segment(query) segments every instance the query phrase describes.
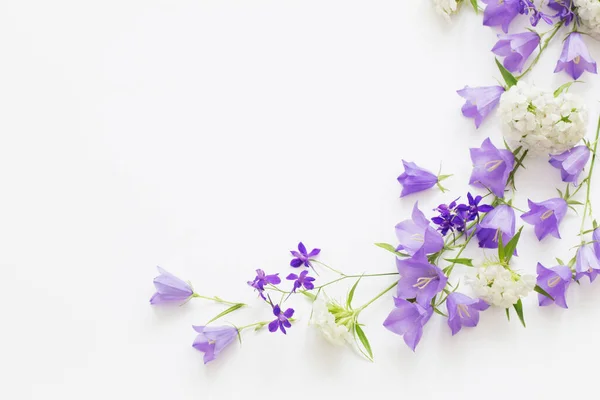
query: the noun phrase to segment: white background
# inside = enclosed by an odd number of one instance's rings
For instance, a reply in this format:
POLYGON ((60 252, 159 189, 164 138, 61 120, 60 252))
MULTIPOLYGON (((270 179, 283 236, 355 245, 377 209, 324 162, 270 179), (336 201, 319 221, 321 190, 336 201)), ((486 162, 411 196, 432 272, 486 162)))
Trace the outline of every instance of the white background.
MULTIPOLYGON (((190 325, 203 323, 224 308, 198 299, 180 308, 153 308, 148 305, 157 264, 194 283, 197 292, 249 303, 252 307, 224 319, 239 325, 272 317, 246 284, 257 268, 288 275, 289 251, 300 241, 323 250, 321 259, 349 273, 395 271, 393 257, 372 244, 379 241, 395 243, 394 224, 407 217, 416 199, 425 211, 465 193, 471 164, 467 151, 488 136, 501 145, 499 121, 491 117, 479 131, 459 113, 463 101, 454 91, 466 85, 491 85, 499 77, 490 51, 496 35, 466 6, 450 25, 435 13, 430 1, 358 1, 308 0, 194 1, 190 0, 4 1, 0 5, 0 259, 1 272, 0 397, 7 399, 151 399, 366 398, 555 399, 591 393, 597 377, 598 337, 600 330, 600 283, 573 285, 568 295, 569 310, 537 307, 536 295, 525 299, 526 330, 515 319, 508 324, 502 310, 486 311, 477 329, 465 329, 453 338, 444 318, 434 315, 415 354, 381 324, 393 304, 389 295, 360 315, 375 352, 375 364, 363 360, 350 348, 333 348, 306 324, 311 307, 303 297, 290 300, 301 320, 286 335, 246 332, 241 348, 236 342, 207 367, 191 345, 195 335, 190 325), (441 160, 453 193, 442 195, 436 189, 400 200, 397 180, 404 157, 436 172, 441 160)), ((537 260, 551 267, 555 256, 569 258, 580 218, 571 212, 562 223, 563 241, 548 238, 539 244, 530 226, 525 229, 516 268, 533 273, 537 260)), ((557 171, 541 160, 529 161, 518 177, 517 206, 555 196, 555 187, 563 187, 557 171)), ((561 45, 558 38, 530 77, 535 83, 554 89, 569 76, 552 73, 561 45)), ((598 114, 599 77, 586 74, 572 90, 585 96, 590 109, 590 136, 598 114)), ((361 304, 391 282, 392 278, 375 278, 360 285, 355 300, 361 304)), ((593 54, 600 60, 600 45, 587 38, 593 54)), ((349 288, 342 284, 330 294, 342 296, 349 288)))

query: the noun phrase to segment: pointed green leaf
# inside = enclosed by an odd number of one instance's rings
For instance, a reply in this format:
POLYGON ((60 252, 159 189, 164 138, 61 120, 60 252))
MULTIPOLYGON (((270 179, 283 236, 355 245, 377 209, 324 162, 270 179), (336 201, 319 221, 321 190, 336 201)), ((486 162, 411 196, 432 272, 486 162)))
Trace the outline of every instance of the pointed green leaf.
POLYGON ((453 176, 452 174, 449 174, 445 175, 439 175, 438 178, 438 182, 440 182, 444 180, 448 179, 448 178, 453 176))
POLYGON ((386 243, 375 243, 375 245, 392 253, 399 257, 409 257, 409 255, 407 254, 396 251, 396 249, 393 245, 386 243))
POLYGON ((479 10, 478 7, 477 0, 470 0, 470 2, 476 14, 477 14, 479 10))
POLYGON ((454 264, 460 264, 465 265, 471 267, 473 267, 473 260, 468 258, 456 258, 454 259, 443 259, 446 261, 450 262, 454 264))
POLYGON ((352 287, 348 295, 346 303, 347 304, 347 308, 351 309, 352 308, 351 305, 354 295, 356 288, 358 284, 362 278, 362 276, 359 278, 358 278, 354 285, 352 287))
POLYGON ((558 97, 561 93, 568 91, 570 87, 573 83, 580 82, 578 81, 570 81, 560 86, 554 93, 554 97, 558 97))
POLYGON ((239 303, 238 303, 225 310, 207 322, 206 325, 207 325, 226 315, 235 311, 245 306, 245 304, 239 303))
POLYGON ((517 84, 517 79, 499 62, 497 58, 495 59, 496 63, 501 73, 504 80, 509 88, 517 84))
POLYGON ((544 296, 549 298, 554 301, 554 298, 550 295, 542 288, 538 285, 537 284, 534 288, 534 291, 538 293, 543 295, 544 296))
POLYGON ((317 296, 305 290, 303 290, 299 292, 301 293, 312 301, 315 301, 317 297, 317 296))
POLYGON ((373 360, 373 355, 371 346, 364 332, 358 323, 355 326, 355 332, 357 335, 360 341, 367 352, 371 361, 373 360))
MULTIPOLYGON (((508 263, 509 263, 516 249, 523 227, 521 227, 517 233, 508 243, 504 248, 504 255, 503 259, 508 263)), ((500 237, 503 235, 497 235, 500 237)))
POLYGON ((438 307, 434 307, 433 310, 435 313, 447 318, 448 316, 437 308, 438 307))
POLYGON ((556 260, 557 261, 559 265, 565 266, 566 264, 562 261, 563 260, 557 257, 556 260))
POLYGON ((510 310, 511 309, 507 308, 505 309, 507 318, 510 323, 510 310))
POLYGON ((522 302, 520 298, 513 306, 523 326, 526 327, 526 324, 524 319, 522 302))
POLYGON ((503 261, 505 252, 504 247, 502 236, 504 235, 500 234, 498 236, 498 257, 499 261, 503 261))

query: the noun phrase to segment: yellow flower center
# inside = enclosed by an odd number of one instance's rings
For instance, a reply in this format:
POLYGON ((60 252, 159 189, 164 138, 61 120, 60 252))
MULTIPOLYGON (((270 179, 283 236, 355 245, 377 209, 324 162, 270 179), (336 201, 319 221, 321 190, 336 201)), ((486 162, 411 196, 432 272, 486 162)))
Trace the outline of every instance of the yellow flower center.
POLYGON ((575 64, 579 64, 581 60, 581 57, 580 56, 576 56, 573 60, 573 61, 575 64))

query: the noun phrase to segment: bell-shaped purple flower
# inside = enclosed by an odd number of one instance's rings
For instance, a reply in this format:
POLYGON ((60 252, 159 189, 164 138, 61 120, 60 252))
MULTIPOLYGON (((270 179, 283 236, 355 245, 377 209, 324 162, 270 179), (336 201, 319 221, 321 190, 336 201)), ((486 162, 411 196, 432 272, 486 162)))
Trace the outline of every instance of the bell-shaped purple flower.
POLYGON ((213 360, 214 360, 221 351, 234 341, 238 334, 237 328, 229 326, 221 326, 217 327, 205 326, 193 326, 193 328, 198 334, 192 346, 196 349, 204 353, 204 365, 213 360))
POLYGON ((492 27, 501 25, 503 32, 508 33, 508 28, 513 19, 520 13, 520 0, 482 0, 487 6, 485 9, 483 19, 483 25, 492 27))
POLYGON ((593 242, 593 246, 596 256, 597 254, 600 258, 600 228, 596 228, 593 232, 592 237, 593 242))
POLYGON ((418 202, 413 206, 412 216, 412 220, 406 220, 401 222, 396 225, 395 229, 399 244, 397 250, 403 250, 411 256, 422 249, 428 254, 436 253, 443 248, 444 244, 442 236, 430 225, 429 221, 419 209, 418 202))
POLYGON ((403 186, 400 198, 408 195, 414 193, 429 189, 438 183, 439 177, 429 171, 418 166, 413 162, 409 162, 402 160, 405 171, 397 178, 398 182, 403 186))
POLYGON ((169 303, 177 303, 182 304, 188 301, 194 294, 194 292, 190 284, 178 278, 160 267, 157 267, 160 275, 153 280, 157 292, 150 298, 150 304, 155 305, 169 303))
POLYGON ((506 69, 511 72, 520 72, 523 70, 524 64, 540 43, 540 36, 534 32, 529 31, 516 34, 498 35, 499 40, 492 49, 492 52, 501 57, 505 57, 503 63, 506 69))
POLYGON ((481 299, 473 299, 461 293, 453 292, 447 296, 446 304, 448 313, 448 324, 451 329, 453 335, 459 332, 463 326, 470 327, 475 327, 479 321, 479 311, 485 311, 490 305, 481 299))
POLYGON ((477 226, 476 229, 476 234, 480 247, 485 248, 498 248, 500 234, 503 242, 505 244, 509 242, 515 234, 516 219, 514 209, 507 205, 499 205, 487 214, 477 226))
POLYGON ((495 86, 471 88, 467 86, 464 88, 457 91, 458 94, 466 100, 466 101, 461 110, 463 115, 468 118, 473 118, 477 129, 483 121, 499 103, 501 95, 506 91, 502 86, 495 86))
POLYGON ((520 216, 528 224, 534 225, 535 229, 535 234, 540 241, 549 234, 559 239, 560 239, 560 235, 558 227, 561 221, 566 214, 568 205, 564 199, 560 198, 554 198, 538 203, 528 200, 530 211, 529 211, 520 216))
POLYGON ((399 298, 408 299, 416 298, 416 301, 423 306, 427 306, 433 297, 444 289, 448 280, 440 268, 430 263, 427 258, 424 249, 421 249, 410 258, 401 259, 397 258, 396 263, 400 277, 397 288, 397 293, 399 298))
POLYGON ((538 263, 537 266, 537 285, 549 294, 554 300, 542 294, 538 294, 539 306, 547 306, 553 303, 562 308, 568 308, 566 302, 565 294, 572 280, 572 273, 569 267, 560 265, 549 269, 538 263))
POLYGON ((554 72, 566 71, 575 81, 583 74, 584 70, 595 74, 597 73, 597 67, 596 63, 591 56, 583 40, 582 35, 578 32, 571 32, 565 41, 562 52, 554 72))
POLYGON ((556 11, 557 13, 551 17, 556 18, 558 17, 560 21, 563 21, 565 26, 568 26, 575 17, 575 15, 573 11, 573 7, 572 0, 550 0, 548 3, 548 7, 556 11))
POLYGON ((498 197, 504 197, 504 191, 510 174, 514 167, 515 162, 513 153, 504 149, 499 149, 494 146, 489 138, 485 139, 480 148, 471 148, 470 153, 473 164, 473 170, 470 179, 470 184, 476 187, 486 188, 492 191, 498 197))
POLYGON ((583 276, 587 276, 592 283, 600 272, 600 262, 598 259, 598 257, 593 245, 587 244, 579 247, 576 257, 576 261, 575 268, 576 274, 575 279, 579 281, 583 276))
POLYGON ((406 344, 414 351, 422 336, 423 330, 423 326, 428 322, 434 310, 429 305, 425 307, 417 303, 412 303, 404 299, 394 297, 395 307, 391 312, 383 323, 384 327, 394 333, 402 336, 406 344))
POLYGON ((587 164, 591 153, 588 147, 583 145, 572 148, 558 155, 551 155, 550 158, 549 163, 556 168, 560 169, 561 173, 561 177, 564 182, 572 183, 577 186, 578 182, 578 177, 587 164))

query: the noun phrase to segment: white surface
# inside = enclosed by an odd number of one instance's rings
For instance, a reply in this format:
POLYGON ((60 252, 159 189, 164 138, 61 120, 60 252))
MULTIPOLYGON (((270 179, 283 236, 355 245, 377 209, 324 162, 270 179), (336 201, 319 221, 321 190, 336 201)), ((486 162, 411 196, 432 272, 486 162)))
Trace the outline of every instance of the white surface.
MULTIPOLYGON (((454 91, 466 85, 489 85, 498 77, 491 52, 496 36, 467 8, 448 26, 426 1, 168 1, 140 0, 91 2, 63 1, 5 1, 0 4, 0 188, 0 248, 2 329, 0 335, 0 397, 7 399, 253 399, 278 396, 285 398, 375 398, 551 399, 588 394, 596 378, 597 337, 600 332, 600 283, 573 285, 568 296, 569 310, 537 307, 535 295, 526 300, 527 330, 514 321, 508 324, 501 309, 484 312, 478 329, 465 329, 452 338, 443 318, 434 315, 415 354, 380 324, 393 305, 389 296, 362 314, 377 362, 366 362, 348 348, 332 348, 305 325, 310 308, 303 298, 293 300, 301 320, 287 335, 251 332, 206 367, 201 354, 190 347, 195 335, 190 325, 201 324, 223 308, 196 300, 181 308, 159 310, 148 305, 157 264, 192 282, 200 293, 249 302, 254 306, 227 319, 238 324, 272 318, 245 283, 257 268, 288 274, 289 250, 300 240, 323 249, 322 260, 351 273, 395 271, 393 259, 372 242, 395 242, 393 225, 407 217, 415 199, 427 210, 466 191, 470 166, 468 147, 479 145, 488 134, 499 145, 500 129, 494 117, 478 131, 459 112, 462 101, 454 91), (436 171, 441 160, 445 171, 456 175, 446 183, 454 191, 444 196, 435 190, 400 201, 397 181, 403 157, 436 171)), ((571 213, 562 224, 563 241, 549 238, 539 244, 529 226, 524 233, 517 266, 532 273, 538 260, 551 267, 554 255, 567 258, 580 219, 571 213)), ((552 196, 560 184, 558 172, 540 160, 518 175, 518 205, 552 196)), ((568 76, 551 74, 561 46, 556 42, 531 76, 537 83, 557 88, 568 76)), ((572 90, 584 95, 590 108, 590 131, 595 125, 600 78, 585 74, 586 85, 575 85, 572 90)), ((356 300, 365 301, 392 280, 383 278, 360 285, 356 300)), ((596 59, 600 59, 600 46, 586 38, 596 59)), ((595 203, 600 197, 600 173, 594 191, 595 203)))

